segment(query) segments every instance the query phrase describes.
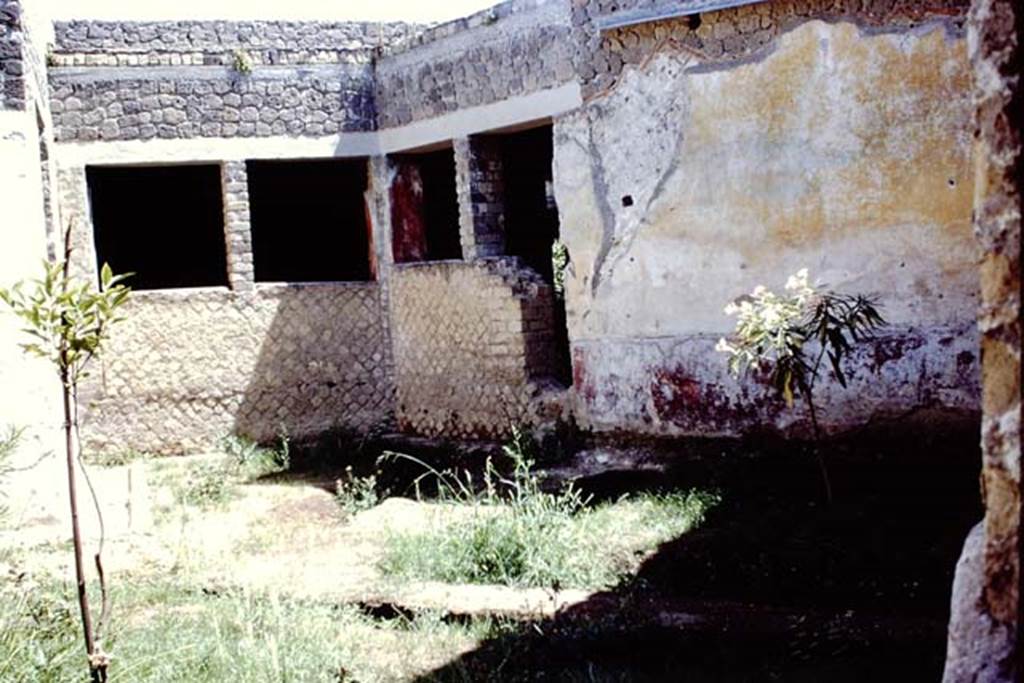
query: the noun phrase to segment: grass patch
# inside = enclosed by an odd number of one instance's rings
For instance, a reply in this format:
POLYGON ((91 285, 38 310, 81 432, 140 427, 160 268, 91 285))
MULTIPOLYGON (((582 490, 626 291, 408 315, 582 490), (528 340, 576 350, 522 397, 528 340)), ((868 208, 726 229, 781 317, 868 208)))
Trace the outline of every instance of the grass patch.
MULTIPOLYGON (((405 619, 377 621, 352 608, 289 600, 272 595, 230 591, 222 593, 179 585, 166 579, 133 579, 114 587, 114 627, 103 646, 113 657, 110 672, 111 683, 266 681, 297 682, 386 681, 410 679, 450 660, 491 635, 498 624, 485 620, 463 625, 446 623, 437 615, 428 613, 405 619)), ((88 676, 75 603, 73 585, 54 581, 28 584, 26 579, 0 581, 0 680, 48 683, 86 683, 88 676)))
POLYGON ((498 584, 521 587, 602 588, 614 585, 620 578, 634 570, 643 556, 660 544, 699 526, 708 510, 719 501, 715 495, 704 492, 644 494, 572 513, 543 502, 514 507, 478 508, 470 518, 434 528, 430 532, 396 534, 389 537, 381 569, 389 575, 409 579, 442 581, 452 583, 498 584))
POLYGON ((11 426, 0 436, 0 522, 3 522, 9 513, 9 509, 5 502, 7 495, 3 488, 6 484, 6 479, 14 470, 10 462, 20 443, 23 433, 21 429, 11 426))
POLYGON ((438 480, 443 500, 470 508, 468 515, 458 515, 454 521, 441 523, 425 533, 395 533, 388 538, 380 569, 388 575, 408 579, 531 587, 582 588, 588 589, 608 587, 636 568, 640 558, 656 546, 698 526, 720 498, 715 494, 701 491, 666 494, 643 494, 592 507, 579 491, 570 485, 557 493, 543 492, 524 438, 516 432, 514 442, 504 449, 513 467, 510 475, 502 476, 488 459, 481 488, 478 492, 468 475, 461 477, 427 468, 428 474, 438 480))
POLYGON ((100 467, 116 467, 128 465, 134 462, 149 459, 153 456, 144 452, 132 449, 125 449, 114 451, 106 451, 93 454, 87 453, 82 453, 82 459, 85 464, 100 467))
POLYGON ((347 515, 351 516, 374 507, 389 495, 387 491, 380 492, 377 473, 363 476, 355 475, 352 466, 347 466, 343 477, 336 480, 335 485, 335 498, 341 508, 347 515))
POLYGON ((171 487, 175 502, 181 505, 206 508, 222 505, 231 499, 237 485, 251 482, 286 471, 290 467, 289 444, 287 436, 283 435, 276 446, 266 447, 241 437, 231 436, 225 437, 222 442, 223 455, 190 463, 184 472, 176 473, 171 480, 171 487))

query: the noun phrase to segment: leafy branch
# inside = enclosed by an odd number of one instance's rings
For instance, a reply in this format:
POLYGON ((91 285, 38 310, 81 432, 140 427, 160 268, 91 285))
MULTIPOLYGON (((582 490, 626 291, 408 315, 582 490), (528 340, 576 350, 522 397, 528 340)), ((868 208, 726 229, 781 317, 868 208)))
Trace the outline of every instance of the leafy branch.
POLYGON ((25 324, 23 331, 31 340, 21 345, 26 353, 48 360, 57 369, 62 388, 67 471, 78 596, 91 679, 96 683, 106 682, 109 657, 103 650, 101 640, 104 626, 109 619, 110 603, 102 562, 103 522, 97 498, 81 459, 78 390, 79 382, 87 376, 87 366, 100 352, 109 335, 111 326, 123 320, 117 313, 127 300, 131 290, 122 283, 130 274, 114 275, 108 264, 101 267, 99 291, 88 284, 75 282, 70 273, 72 228, 69 224, 64 236, 64 260, 55 263, 43 262, 44 276, 40 279, 18 283, 10 289, 0 289, 0 298, 25 324), (75 465, 81 467, 95 504, 100 526, 100 541, 94 560, 100 586, 101 612, 94 630, 86 587, 81 534, 79 525, 75 465))
MULTIPOLYGON (((726 306, 724 311, 738 320, 731 336, 719 340, 716 350, 729 354, 729 368, 736 377, 750 370, 765 371, 776 392, 792 407, 797 395, 807 403, 815 439, 819 442, 822 436, 814 400, 814 391, 824 360, 828 358, 830 373, 845 389, 849 375, 844 366, 857 344, 872 338, 875 332, 886 325, 876 298, 868 295, 854 295, 819 290, 810 284, 806 268, 787 279, 784 293, 777 294, 759 285, 751 293, 726 306)), ((831 486, 823 458, 817 453, 828 501, 832 500, 831 486)))

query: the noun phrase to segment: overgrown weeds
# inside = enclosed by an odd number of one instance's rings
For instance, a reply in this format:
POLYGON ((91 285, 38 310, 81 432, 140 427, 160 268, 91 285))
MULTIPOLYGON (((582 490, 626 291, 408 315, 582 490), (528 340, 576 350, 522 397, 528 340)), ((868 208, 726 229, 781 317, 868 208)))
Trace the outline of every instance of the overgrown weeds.
POLYGON ((346 466, 344 477, 337 479, 335 485, 336 500, 344 512, 350 516, 375 507, 383 498, 387 497, 387 491, 380 492, 377 473, 361 476, 355 474, 351 466, 346 466))
POLYGON ((224 438, 222 442, 223 455, 213 459, 201 460, 191 464, 185 473, 176 480, 172 488, 176 502, 181 504, 200 507, 210 507, 222 504, 229 500, 236 485, 255 481, 287 470, 290 465, 289 440, 286 434, 281 434, 277 445, 272 447, 262 446, 250 440, 233 435, 224 438))
MULTIPOLYGON (((509 475, 502 474, 490 458, 486 461, 482 484, 478 487, 469 475, 438 471, 423 463, 427 476, 436 481, 442 501, 469 509, 469 513, 422 533, 400 533, 391 535, 381 567, 386 574, 412 579, 519 586, 593 588, 609 586, 635 567, 637 555, 700 524, 708 510, 720 500, 716 494, 695 491, 669 494, 643 494, 594 507, 572 483, 556 492, 544 491, 529 450, 531 441, 517 430, 503 452, 512 467, 509 475)), ((401 459, 411 456, 391 454, 401 459)))
MULTIPOLYGON (((386 681, 410 679, 466 649, 491 634, 492 624, 488 619, 464 625, 445 623, 438 615, 426 614, 390 621, 376 621, 354 608, 292 600, 272 594, 184 587, 166 579, 137 577, 118 586, 114 596, 121 618, 107 643, 114 662, 109 672, 112 683, 164 683, 168 681, 189 681, 193 683, 222 683, 226 681, 286 681, 303 682, 386 681)), ((0 680, 16 682, 64 683, 84 680, 81 665, 84 654, 76 636, 77 623, 72 601, 73 585, 51 580, 35 582, 22 577, 0 577, 0 680)))

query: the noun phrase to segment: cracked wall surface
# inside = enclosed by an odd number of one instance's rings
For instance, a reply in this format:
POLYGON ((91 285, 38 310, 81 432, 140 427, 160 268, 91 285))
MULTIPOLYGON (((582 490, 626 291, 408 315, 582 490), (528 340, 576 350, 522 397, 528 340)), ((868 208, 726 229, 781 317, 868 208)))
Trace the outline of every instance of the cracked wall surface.
MULTIPOLYGON (((577 419, 590 427, 661 434, 735 433, 764 422, 785 431, 800 431, 807 417, 784 410, 765 387, 736 381, 725 373, 725 359, 713 351, 714 340, 732 328, 722 306, 759 284, 780 288, 788 275, 804 267, 836 290, 880 294, 891 326, 863 355, 856 387, 824 386, 825 421, 837 430, 923 408, 971 413, 977 409, 979 389, 974 314, 978 293, 970 219, 972 194, 970 73, 960 17, 938 17, 920 25, 878 32, 844 22, 807 21, 781 35, 758 57, 721 65, 665 41, 652 40, 608 90, 556 122, 555 180, 564 236, 572 261, 567 287, 569 328, 573 346, 577 419)), ((656 36, 660 25, 637 28, 656 36)))
MULTIPOLYGON (((500 168, 487 155, 485 133, 552 120, 555 138, 555 196, 570 260, 566 297, 574 376, 572 411, 584 427, 652 435, 729 434, 768 427, 799 435, 807 424, 802 412, 786 411, 764 386, 731 379, 713 342, 730 327, 722 306, 759 283, 776 287, 801 266, 837 289, 879 293, 892 326, 858 354, 854 387, 822 386, 825 421, 838 429, 921 410, 975 416, 980 398, 974 312, 978 297, 970 223, 972 191, 970 75, 964 37, 966 0, 897 1, 783 0, 606 30, 598 26, 611 15, 645 6, 643 2, 516 0, 437 27, 271 22, 59 22, 49 73, 66 205, 89 221, 83 166, 90 163, 189 161, 189 149, 224 166, 226 243, 232 296, 255 295, 244 159, 373 155, 367 205, 372 224, 383 343, 397 355, 379 366, 407 407, 391 404, 404 428, 425 433, 484 434, 498 422, 496 403, 469 420, 451 415, 478 408, 474 394, 442 384, 468 383, 458 365, 441 370, 399 356, 423 357, 415 340, 431 345, 453 319, 473 328, 464 311, 443 297, 466 297, 466 309, 483 311, 469 283, 485 261, 505 254, 500 168), (456 151, 463 263, 395 269, 392 263, 393 153, 451 144, 456 151), (237 50, 251 59, 250 75, 232 70, 237 50), (427 407, 422 420, 408 405, 427 407)), ((495 374, 474 374, 475 384, 508 385, 500 365, 487 365, 495 374)), ((85 230, 79 264, 89 275, 91 242, 85 230)), ((437 354, 466 344, 458 337, 438 344, 437 354)), ((517 344, 537 349, 520 327, 517 344)), ((530 402, 511 397, 514 413, 530 402)))

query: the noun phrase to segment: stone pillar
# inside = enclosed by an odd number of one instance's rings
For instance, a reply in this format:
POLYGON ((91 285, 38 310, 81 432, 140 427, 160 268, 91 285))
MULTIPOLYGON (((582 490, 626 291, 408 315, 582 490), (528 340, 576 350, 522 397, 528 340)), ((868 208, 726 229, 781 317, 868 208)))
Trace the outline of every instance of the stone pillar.
POLYGON ((252 290, 255 283, 248 186, 246 165, 244 161, 225 161, 221 166, 225 238, 227 253, 228 278, 231 289, 238 291, 252 290))
POLYGON ((1021 402, 1020 243, 1024 113, 1021 69, 1024 10, 1017 0, 973 0, 968 22, 968 41, 974 73, 976 125, 974 222, 981 249, 981 309, 978 316, 981 335, 983 394, 982 450, 983 454, 982 489, 986 511, 984 523, 971 534, 958 567, 953 596, 945 682, 1021 681, 1020 651, 1021 571, 1021 507, 1020 446, 1021 402))
POLYGON ((371 226, 373 256, 378 280, 385 282, 388 271, 393 262, 392 243, 391 204, 390 189, 394 174, 391 162, 386 156, 374 156, 369 159, 369 181, 365 199, 371 226))
POLYGON ((500 256, 506 253, 504 217, 504 184, 499 142, 493 138, 475 136, 454 140, 454 147, 459 211, 460 235, 464 260, 472 260, 477 258, 500 256))
POLYGON ((72 255, 70 261, 70 271, 73 277, 89 283, 98 283, 99 273, 89 198, 89 192, 85 167, 79 166, 60 168, 57 174, 57 194, 60 204, 60 212, 63 218, 64 224, 60 226, 61 234, 56 237, 56 249, 59 258, 63 258, 63 245, 64 232, 70 225, 72 255))

